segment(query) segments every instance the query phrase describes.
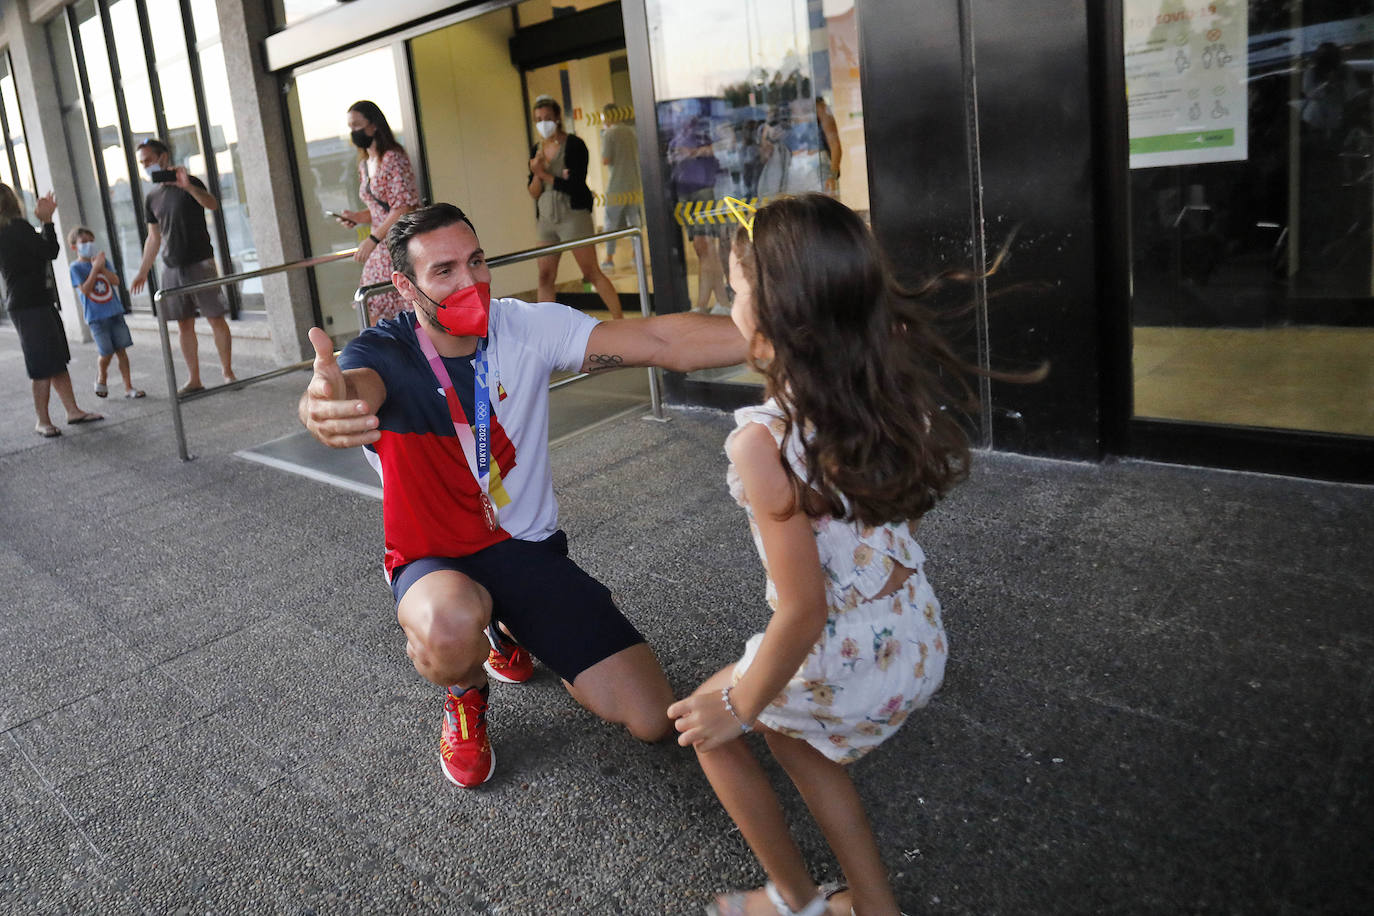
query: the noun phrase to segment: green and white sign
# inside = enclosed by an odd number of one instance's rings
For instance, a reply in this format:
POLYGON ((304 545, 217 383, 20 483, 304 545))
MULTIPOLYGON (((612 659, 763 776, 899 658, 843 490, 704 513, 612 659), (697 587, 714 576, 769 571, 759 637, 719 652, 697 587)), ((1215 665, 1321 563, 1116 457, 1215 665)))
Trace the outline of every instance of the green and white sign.
POLYGON ((1248 114, 1246 80, 1248 69, 1248 5, 1246 0, 1124 0, 1124 45, 1129 127, 1129 162, 1131 169, 1174 165, 1241 160, 1248 157, 1248 114))

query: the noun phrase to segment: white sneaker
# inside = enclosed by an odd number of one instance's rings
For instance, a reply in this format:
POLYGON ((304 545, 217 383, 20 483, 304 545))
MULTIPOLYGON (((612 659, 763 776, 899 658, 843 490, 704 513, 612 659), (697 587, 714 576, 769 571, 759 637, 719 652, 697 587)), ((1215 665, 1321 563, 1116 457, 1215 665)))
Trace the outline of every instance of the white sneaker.
POLYGON ((600 266, 603 271, 611 271, 615 269, 615 265, 613 261, 608 261, 601 262, 600 266))

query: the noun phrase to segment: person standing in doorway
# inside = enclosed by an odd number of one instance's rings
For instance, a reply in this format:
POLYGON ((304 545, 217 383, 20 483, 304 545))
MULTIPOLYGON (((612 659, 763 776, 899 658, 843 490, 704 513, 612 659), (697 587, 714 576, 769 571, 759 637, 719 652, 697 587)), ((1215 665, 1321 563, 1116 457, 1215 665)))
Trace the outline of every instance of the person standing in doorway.
MULTIPOLYGON (((383 242, 389 229, 399 218, 420 206, 420 198, 411 162, 405 150, 397 141, 385 116, 374 102, 363 100, 355 103, 348 109, 347 122, 353 144, 358 148, 359 194, 367 209, 359 211, 345 211, 338 221, 349 228, 359 224, 370 225, 370 233, 360 244, 353 258, 364 265, 360 280, 361 286, 391 281, 392 266, 387 246, 383 242)), ((368 301, 369 325, 393 317, 407 307, 399 292, 392 291, 371 296, 368 301)))
POLYGON ((6 288, 6 307, 18 334, 31 387, 37 420, 35 432, 46 439, 60 436, 61 432, 51 421, 49 410, 50 393, 55 388, 66 411, 68 424, 88 423, 103 419, 102 415, 83 410, 76 402, 67 366, 70 353, 60 317, 47 285, 48 264, 61 251, 52 221, 57 205, 51 192, 40 198, 34 208, 35 215, 42 226, 41 232, 35 230, 25 217, 19 198, 8 185, 0 183, 0 273, 6 288))
MULTIPOLYGON (((604 231, 609 232, 640 225, 640 212, 636 194, 640 189, 641 182, 636 134, 631 124, 619 119, 622 113, 631 110, 618 108, 613 102, 603 108, 607 125, 601 136, 602 163, 609 169, 606 190, 607 197, 604 231)), ((606 256, 601 266, 606 272, 614 269, 615 239, 606 242, 606 256)))
MULTIPOLYGON (((160 249, 162 253, 161 286, 169 289, 218 277, 204 211, 218 210, 219 201, 198 178, 192 177, 182 165, 173 167, 168 146, 157 138, 148 138, 137 146, 137 159, 154 187, 146 196, 147 235, 141 265, 129 288, 135 295, 143 289, 160 249)), ((226 319, 227 305, 222 289, 218 287, 166 298, 161 303, 167 321, 177 321, 180 346, 189 377, 177 393, 184 394, 204 389, 200 372, 195 322, 197 312, 205 317, 211 328, 225 383, 237 381, 232 366, 232 336, 226 319)))
MULTIPOLYGON (((538 239, 545 243, 570 241, 595 234, 592 219, 593 195, 586 181, 590 157, 586 144, 579 138, 563 131, 560 103, 543 94, 536 99, 533 109, 534 123, 540 138, 531 149, 527 190, 536 203, 538 239)), ((618 292, 597 264, 594 244, 572 250, 585 283, 592 284, 614 320, 623 318, 618 292)), ((538 299, 553 303, 560 254, 552 254, 538 258, 538 299)))

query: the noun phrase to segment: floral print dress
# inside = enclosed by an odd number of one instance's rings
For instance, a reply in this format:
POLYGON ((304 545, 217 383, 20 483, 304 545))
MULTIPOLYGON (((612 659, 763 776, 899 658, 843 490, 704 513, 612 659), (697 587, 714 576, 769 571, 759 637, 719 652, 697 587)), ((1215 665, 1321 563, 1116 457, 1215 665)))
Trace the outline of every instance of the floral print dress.
MULTIPOLYGON (((373 230, 385 222, 392 208, 400 206, 419 207, 420 201, 410 160, 406 153, 399 148, 390 150, 383 154, 373 176, 369 180, 366 157, 359 163, 360 183, 359 196, 368 209, 373 230)), ((384 242, 377 245, 365 263, 359 285, 369 285, 391 280, 392 265, 388 249, 384 242)), ((371 324, 393 317, 406 309, 406 302, 397 291, 373 295, 367 302, 371 324)))
MULTIPOLYGON (((786 687, 757 718, 770 729, 808 742, 832 760, 847 764, 863 756, 895 732, 913 709, 925 706, 942 682, 948 652, 940 605, 924 573, 925 556, 915 539, 916 521, 869 526, 832 517, 811 520, 825 577, 829 612, 823 633, 786 687), (896 563, 914 571, 892 595, 873 600, 887 582, 896 563)), ((785 419, 773 400, 736 411, 736 426, 725 445, 751 423, 767 427, 795 472, 805 480, 802 446, 796 430, 784 445, 785 419)), ((768 562, 753 513, 733 463, 726 472, 730 493, 747 511, 756 546, 767 572, 768 562)), ((751 636, 733 674, 737 682, 755 658, 764 634, 751 636)), ((770 607, 777 610, 777 591, 770 574, 765 595, 770 607)))

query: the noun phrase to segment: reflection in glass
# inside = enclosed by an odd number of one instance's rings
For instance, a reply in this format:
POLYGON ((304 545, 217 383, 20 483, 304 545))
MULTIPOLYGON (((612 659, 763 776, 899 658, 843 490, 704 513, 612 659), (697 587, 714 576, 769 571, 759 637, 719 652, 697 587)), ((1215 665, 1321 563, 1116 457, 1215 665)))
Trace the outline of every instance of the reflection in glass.
MULTIPOLYGON (((728 313, 730 305, 727 271, 730 238, 735 228, 721 201, 726 195, 760 203, 780 194, 820 192, 834 195, 863 215, 868 209, 855 5, 852 0, 706 0, 691 4, 650 0, 646 3, 662 159, 675 220, 682 230, 688 305, 701 312, 728 313)), ((755 374, 728 369, 700 376, 756 384, 755 374)))
POLYGON ((1178 19, 1160 25, 1157 2, 1129 0, 1124 7, 1131 132, 1131 236, 1135 415, 1140 417, 1374 436, 1374 243, 1374 125, 1369 60, 1374 57, 1374 3, 1281 2, 1221 5, 1208 21, 1178 19), (1145 66, 1158 54, 1166 54, 1168 67, 1145 66))

